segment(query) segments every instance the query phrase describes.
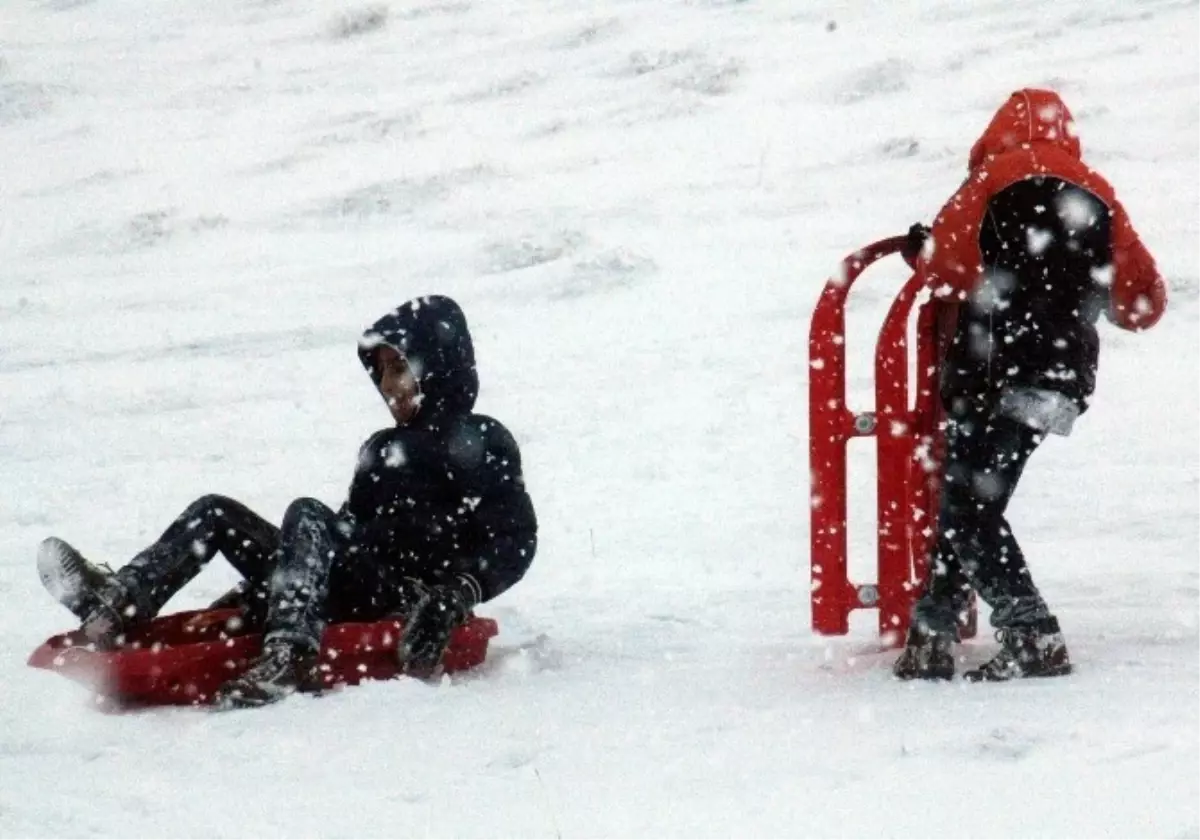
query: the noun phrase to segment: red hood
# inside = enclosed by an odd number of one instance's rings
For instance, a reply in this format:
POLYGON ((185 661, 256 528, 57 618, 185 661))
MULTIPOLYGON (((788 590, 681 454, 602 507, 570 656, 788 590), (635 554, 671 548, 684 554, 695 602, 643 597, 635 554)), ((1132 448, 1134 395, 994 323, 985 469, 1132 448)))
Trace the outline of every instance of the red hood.
POLYGON ((982 135, 971 149, 968 169, 975 170, 986 158, 1036 143, 1052 144, 1076 159, 1081 159, 1081 148, 1070 111, 1057 94, 1049 90, 1023 89, 1014 93, 998 110, 982 135))

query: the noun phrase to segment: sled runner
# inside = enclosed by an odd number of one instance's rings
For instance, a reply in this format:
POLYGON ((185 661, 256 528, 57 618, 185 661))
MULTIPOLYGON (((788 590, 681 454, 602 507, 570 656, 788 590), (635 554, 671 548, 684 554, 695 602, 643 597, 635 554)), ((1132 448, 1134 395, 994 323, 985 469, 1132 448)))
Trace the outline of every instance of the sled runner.
MULTIPOLYGON (((809 383, 811 502, 811 601, 813 630, 822 635, 848 634, 850 612, 860 609, 878 609, 879 635, 887 646, 900 644, 908 628, 911 609, 927 576, 938 507, 938 467, 943 448, 936 374, 942 357, 946 325, 941 323, 943 308, 934 300, 919 301, 926 279, 914 272, 892 303, 877 337, 874 361, 875 411, 851 412, 846 403, 846 302, 854 282, 875 262, 902 250, 904 235, 878 241, 844 258, 839 274, 828 281, 812 314, 809 342, 809 383), (854 582, 849 578, 847 528, 847 445, 852 438, 876 438, 877 536, 876 579, 872 582, 854 582), (910 358, 909 321, 915 307, 915 347, 910 358)), ((960 633, 966 639, 976 633, 976 614, 973 598, 969 616, 960 633)))
MULTIPOLYGON (((90 647, 78 631, 54 636, 33 652, 28 665, 57 672, 94 690, 98 705, 112 712, 145 706, 177 705, 190 706, 208 705, 219 686, 242 673, 261 650, 261 634, 238 632, 235 610, 200 610, 162 616, 129 632, 122 648, 101 652, 90 647)), ((320 689, 394 677, 399 671, 396 650, 403 622, 390 619, 369 623, 342 623, 329 626, 323 636, 320 658, 320 689)), ((490 639, 499 633, 494 619, 473 616, 454 632, 442 663, 446 672, 464 671, 483 663, 490 639)))

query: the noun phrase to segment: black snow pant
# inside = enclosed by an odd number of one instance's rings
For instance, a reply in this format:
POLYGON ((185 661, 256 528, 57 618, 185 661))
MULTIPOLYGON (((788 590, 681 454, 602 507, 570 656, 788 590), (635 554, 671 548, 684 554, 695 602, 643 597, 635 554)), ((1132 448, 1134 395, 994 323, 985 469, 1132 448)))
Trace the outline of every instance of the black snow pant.
POLYGON ((991 624, 998 629, 1020 626, 1030 626, 1057 633, 1057 623, 1034 584, 1024 556, 1004 515, 1029 458, 1045 435, 1013 419, 995 414, 985 401, 957 400, 948 403, 945 465, 940 500, 937 538, 927 584, 914 609, 914 620, 931 631, 957 635, 958 620, 965 617, 971 588, 992 608, 991 624))
POLYGON ((116 573, 119 581, 130 594, 139 620, 153 618, 219 551, 244 578, 250 620, 263 622, 265 640, 287 641, 315 651, 329 621, 361 620, 369 621, 406 611, 414 597, 413 586, 392 564, 376 562, 372 552, 355 540, 355 531, 340 523, 334 511, 315 499, 301 498, 290 504, 278 528, 239 502, 221 495, 207 495, 195 501, 166 529, 162 536, 116 573))

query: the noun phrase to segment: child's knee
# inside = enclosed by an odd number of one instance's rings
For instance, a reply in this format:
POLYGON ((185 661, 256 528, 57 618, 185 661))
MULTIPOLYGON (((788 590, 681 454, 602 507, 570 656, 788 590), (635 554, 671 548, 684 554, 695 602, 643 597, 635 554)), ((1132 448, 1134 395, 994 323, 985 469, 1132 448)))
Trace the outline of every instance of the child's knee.
POLYGON ((291 502, 285 512, 283 521, 285 529, 301 521, 315 521, 324 522, 331 518, 332 513, 326 505, 318 500, 308 497, 300 497, 291 502))
POLYGON ((206 494, 191 503, 180 518, 185 520, 204 519, 214 516, 220 516, 230 507, 232 500, 227 497, 217 494, 206 494))

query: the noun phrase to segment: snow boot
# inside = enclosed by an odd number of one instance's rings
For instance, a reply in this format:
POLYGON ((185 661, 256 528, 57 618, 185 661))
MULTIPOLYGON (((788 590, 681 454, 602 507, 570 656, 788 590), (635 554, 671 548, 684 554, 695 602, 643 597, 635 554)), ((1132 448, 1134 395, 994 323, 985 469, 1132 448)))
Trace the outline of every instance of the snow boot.
POLYGON ((915 620, 909 628, 904 650, 893 665, 893 675, 898 679, 907 681, 915 679, 934 680, 951 680, 956 670, 951 646, 957 641, 953 635, 931 631, 915 620))
POLYGON ((49 537, 40 544, 37 557, 38 574, 44 587, 57 600, 81 620, 81 630, 87 639, 101 649, 114 647, 135 611, 130 594, 108 566, 91 563, 69 544, 57 537, 49 537))
POLYGON ((978 668, 964 673, 964 678, 970 682, 991 681, 1004 681, 1021 678, 1062 676, 1071 673, 1072 667, 1063 635, 1060 631, 1057 619, 1051 618, 1034 625, 1007 627, 996 631, 996 637, 1002 646, 999 652, 990 660, 978 668))
POLYGON ((316 670, 317 651, 289 640, 269 640, 265 642, 261 655, 240 676, 224 684, 218 691, 214 699, 215 707, 221 710, 256 708, 278 702, 296 691, 318 686, 316 670))
POLYGON ((426 680, 437 677, 440 672, 443 657, 455 628, 465 622, 470 616, 471 605, 475 602, 475 595, 457 587, 443 585, 430 588, 408 616, 398 648, 402 672, 409 676, 426 680))

